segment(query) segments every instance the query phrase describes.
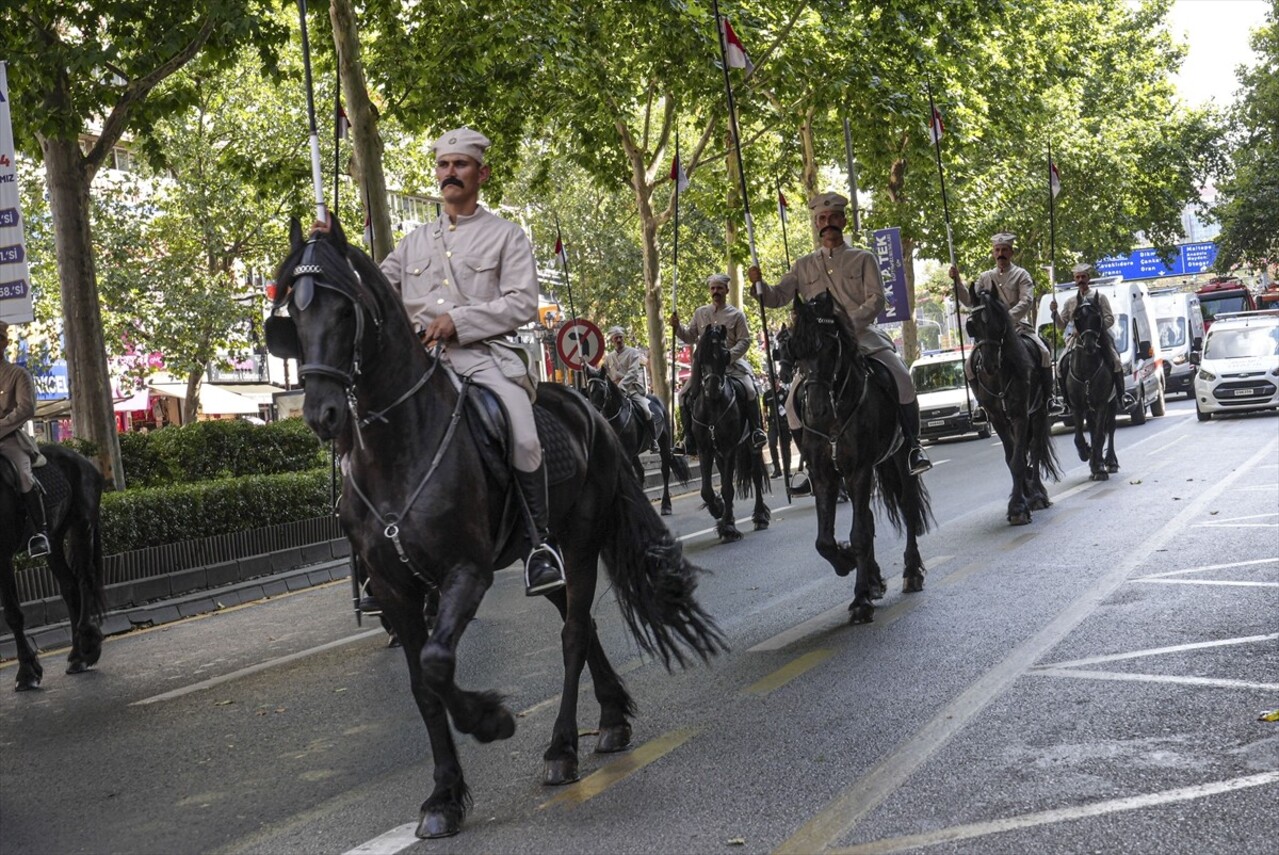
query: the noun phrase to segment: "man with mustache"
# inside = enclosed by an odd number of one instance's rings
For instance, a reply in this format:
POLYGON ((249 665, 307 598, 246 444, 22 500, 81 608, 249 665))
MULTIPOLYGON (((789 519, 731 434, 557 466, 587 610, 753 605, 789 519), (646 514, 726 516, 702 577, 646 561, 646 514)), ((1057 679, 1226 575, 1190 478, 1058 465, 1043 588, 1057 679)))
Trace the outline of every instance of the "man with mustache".
POLYGON ((619 326, 614 326, 608 332, 607 337, 613 348, 603 357, 602 368, 623 394, 632 401, 638 413, 648 424, 651 437, 650 452, 655 453, 659 451, 656 437, 657 431, 649 401, 644 371, 647 365, 647 358, 639 349, 625 344, 625 331, 619 326))
POLYGON ((495 215, 478 203, 479 190, 492 174, 484 156, 491 143, 484 135, 465 127, 444 134, 432 144, 437 179, 444 202, 443 217, 412 230, 381 263, 381 269, 401 298, 426 347, 443 346, 443 358, 459 373, 492 391, 502 401, 510 423, 515 478, 526 509, 532 547, 525 563, 526 594, 533 597, 565 586, 563 560, 550 538, 546 474, 532 408, 537 378, 528 353, 513 339, 514 330, 536 319, 539 296, 534 258, 528 239, 517 225, 495 215))
MULTIPOLYGON (((900 423, 909 449, 909 467, 911 474, 920 474, 932 467, 919 442, 919 407, 908 369, 889 337, 874 323, 887 302, 877 259, 872 253, 844 243, 847 198, 832 192, 815 196, 808 205, 822 245, 817 250, 796 260, 791 270, 773 287, 765 283, 757 266, 749 268, 748 277, 765 306, 777 308, 789 305, 797 294, 806 301, 825 291, 830 291, 836 305, 836 315, 842 327, 851 334, 866 355, 887 367, 897 385, 900 423)), ((794 405, 794 392, 802 385, 797 379, 786 402, 787 418, 791 431, 798 436, 802 427, 794 405)), ((792 493, 806 494, 811 488, 806 476, 800 472, 792 482, 792 493)))
MULTIPOLYGON (((716 273, 706 279, 712 302, 696 309, 689 326, 681 325, 677 311, 672 313, 670 321, 674 334, 685 343, 697 345, 703 332, 711 325, 720 325, 726 328, 731 361, 727 373, 739 380, 747 398, 743 410, 751 428, 751 442, 756 449, 762 449, 767 443, 767 437, 763 430, 757 399, 757 389, 752 369, 744 357, 753 342, 745 314, 737 307, 726 303, 730 280, 728 274, 716 273)), ((679 393, 681 414, 685 438, 684 450, 689 454, 696 454, 691 429, 691 410, 687 400, 697 394, 700 379, 694 369, 679 393)))
MULTIPOLYGON (((1061 401, 1053 392, 1054 385, 1051 353, 1045 343, 1035 331, 1033 326, 1034 288, 1030 274, 1024 269, 1012 263, 1016 235, 1001 232, 992 237, 992 253, 996 267, 982 273, 973 287, 977 292, 997 289, 1022 338, 1035 344, 1040 352, 1040 380, 1043 389, 1047 390, 1049 415, 1055 417, 1062 413, 1061 401)), ((972 308, 972 300, 967 289, 963 286, 958 269, 952 265, 948 272, 954 284, 955 297, 962 305, 972 308)), ((971 352, 965 362, 965 370, 969 380, 973 379, 971 352)))

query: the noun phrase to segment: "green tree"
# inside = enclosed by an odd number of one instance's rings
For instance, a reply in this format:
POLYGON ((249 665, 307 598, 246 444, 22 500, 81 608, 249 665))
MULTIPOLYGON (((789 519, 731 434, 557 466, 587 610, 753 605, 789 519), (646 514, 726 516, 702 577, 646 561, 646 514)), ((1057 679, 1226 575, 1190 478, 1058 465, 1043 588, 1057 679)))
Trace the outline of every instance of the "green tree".
POLYGON ((152 97, 156 86, 203 52, 210 60, 228 57, 235 46, 246 42, 261 46, 263 63, 273 63, 270 47, 282 41, 285 33, 266 13, 269 6, 259 0, 238 0, 201 6, 128 0, 97 0, 80 4, 35 0, 19 5, 0 30, 0 54, 8 59, 16 142, 20 150, 44 160, 55 232, 72 398, 73 425, 78 436, 91 440, 99 450, 99 464, 119 488, 124 484, 116 435, 96 284, 89 199, 92 180, 127 130, 141 133, 176 104, 152 97))
POLYGON ((1219 196, 1212 213, 1220 220, 1222 231, 1218 238, 1217 269, 1224 273, 1240 262, 1262 267, 1279 259, 1279 2, 1274 2, 1264 25, 1252 34, 1251 45, 1260 58, 1256 67, 1241 69, 1242 96, 1232 112, 1232 125, 1235 130, 1230 140, 1230 171, 1217 185, 1219 196))

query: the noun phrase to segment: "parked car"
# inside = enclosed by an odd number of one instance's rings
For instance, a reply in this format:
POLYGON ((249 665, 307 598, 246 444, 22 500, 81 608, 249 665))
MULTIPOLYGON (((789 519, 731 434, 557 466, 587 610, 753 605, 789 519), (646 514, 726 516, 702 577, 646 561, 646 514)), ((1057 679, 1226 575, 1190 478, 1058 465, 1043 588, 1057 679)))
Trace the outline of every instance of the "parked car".
POLYGON ((966 405, 963 362, 967 352, 955 350, 922 356, 911 365, 911 376, 918 394, 921 422, 921 438, 932 439, 975 433, 980 438, 990 438, 991 429, 988 421, 973 422, 971 415, 979 409, 974 391, 969 387, 966 405))
MULTIPOLYGON (((1133 424, 1145 423, 1147 413, 1157 417, 1166 414, 1163 361, 1147 286, 1141 281, 1124 281, 1120 275, 1095 278, 1090 285, 1092 289, 1106 296, 1116 320, 1110 331, 1118 351, 1125 376, 1125 390, 1134 398, 1135 404, 1124 413, 1130 417, 1133 424)), ((1055 299, 1061 308, 1077 286, 1072 282, 1058 283, 1053 292, 1040 298, 1036 319, 1036 328, 1047 341, 1052 342, 1055 333, 1049 303, 1055 299)))
POLYGON ((1154 313, 1165 376, 1165 393, 1185 393, 1189 399, 1194 397, 1193 382, 1196 366, 1189 360, 1190 354, 1201 350, 1205 330, 1199 298, 1196 294, 1173 289, 1150 292, 1150 302, 1154 313))
POLYGON ((1279 308, 1252 312, 1218 315, 1205 340, 1203 352, 1191 356, 1200 365, 1193 384, 1197 416, 1200 421, 1210 420, 1216 413, 1279 409, 1279 308))

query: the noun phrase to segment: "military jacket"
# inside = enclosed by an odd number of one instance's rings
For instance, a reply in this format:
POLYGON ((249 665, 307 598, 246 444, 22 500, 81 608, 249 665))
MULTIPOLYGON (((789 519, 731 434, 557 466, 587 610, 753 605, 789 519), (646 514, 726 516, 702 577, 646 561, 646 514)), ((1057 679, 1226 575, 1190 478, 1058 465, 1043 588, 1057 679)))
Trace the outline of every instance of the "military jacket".
POLYGON ((603 358, 603 366, 609 376, 621 389, 626 395, 645 395, 647 391, 643 372, 646 361, 644 355, 638 348, 627 346, 620 352, 610 349, 603 358))
POLYGON ((685 343, 696 344, 707 327, 718 324, 727 327, 727 341, 732 362, 741 359, 749 349, 752 342, 746 318, 743 312, 735 306, 726 303, 722 309, 717 309, 714 302, 697 308, 688 326, 680 326, 676 331, 676 335, 685 343))
POLYGON ((450 314, 457 331, 456 341, 446 342, 446 351, 453 366, 463 375, 492 361, 511 379, 526 379, 529 367, 521 348, 505 339, 517 328, 536 319, 539 292, 532 249, 521 228, 480 206, 475 213, 451 222, 447 216, 414 229, 383 261, 380 268, 401 298, 414 325, 421 330, 442 314, 450 314))
POLYGON ((13 439, 17 441, 30 453, 36 453, 35 442, 21 430, 35 414, 35 394, 34 385, 30 374, 24 367, 5 361, 0 361, 0 440, 13 439))
MULTIPOLYGON (((1099 292, 1090 290, 1089 294, 1085 299, 1090 300, 1095 299, 1101 311, 1103 328, 1108 330, 1114 323, 1114 317, 1112 309, 1106 296, 1099 292)), ((1055 323, 1059 329, 1065 329, 1067 325, 1073 318, 1074 312, 1078 304, 1078 293, 1077 291, 1065 301, 1055 323)), ((1073 342, 1075 336, 1073 331, 1069 339, 1073 342)))
POLYGON ((805 300, 811 299, 829 289, 836 304, 836 314, 842 326, 860 342, 863 338, 860 333, 873 325, 886 304, 883 284, 877 259, 873 254, 862 249, 842 244, 831 250, 823 247, 796 260, 792 268, 773 286, 764 288, 763 302, 768 308, 788 307, 796 295, 805 300))
MULTIPOLYGON (((975 291, 989 291, 996 288, 1003 302, 1008 306, 1010 315, 1017 324, 1033 328, 1032 314, 1034 285, 1030 275, 1025 269, 1012 265, 1007 273, 1001 273, 996 267, 981 274, 974 286, 975 291)), ((954 290, 957 298, 964 306, 972 307, 972 300, 966 288, 958 287, 954 290)))

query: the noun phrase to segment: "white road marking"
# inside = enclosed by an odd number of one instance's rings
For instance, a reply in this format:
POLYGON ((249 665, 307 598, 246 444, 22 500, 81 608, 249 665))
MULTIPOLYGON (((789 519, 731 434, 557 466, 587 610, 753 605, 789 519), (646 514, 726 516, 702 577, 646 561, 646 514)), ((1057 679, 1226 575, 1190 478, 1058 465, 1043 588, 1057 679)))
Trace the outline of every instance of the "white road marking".
POLYGON ((1207 524, 1222 523, 1232 523, 1246 520, 1271 518, 1275 517, 1279 517, 1279 511, 1258 514, 1254 514, 1236 517, 1224 518, 1211 521, 1207 524))
POLYGON ((832 850, 839 855, 882 855, 1039 826, 1199 799, 1219 794, 1271 784, 1279 780, 1279 772, 1272 771, 1253 775, 1170 790, 1033 813, 985 822, 950 827, 919 834, 875 841, 856 846, 832 850))
POLYGON ((1150 584, 1187 585, 1219 586, 1232 587, 1279 587, 1279 582, 1265 582, 1221 580, 1187 579, 1139 579, 1131 581, 1150 584))
POLYGON ((1028 675, 1097 680, 1143 682, 1195 686, 1257 690, 1267 692, 1279 692, 1279 683, 1261 683, 1221 678, 1210 678, 1172 675, 1084 670, 1060 668, 1042 668, 1028 671, 1028 675))
POLYGON ((1279 558, 1258 559, 1202 566, 1138 577, 1131 581, 1161 578, 1192 573, 1215 570, 1263 564, 1279 563, 1279 558))
POLYGON ((203 690, 281 665, 287 664, 322 652, 376 636, 385 635, 385 630, 378 628, 323 644, 312 648, 260 663, 217 677, 131 703, 130 706, 146 705, 172 699, 203 690))
POLYGON ((852 785, 845 788, 777 848, 776 853, 807 853, 829 848, 878 807, 983 710, 1071 633, 1122 586, 1132 572, 1152 555, 1184 532, 1189 521, 1196 519, 1240 478, 1275 452, 1279 439, 1267 443, 1232 472, 1227 474, 1113 564, 1108 571, 1031 638, 1014 648, 1009 655, 966 689, 852 785))
POLYGON ((393 855, 419 842, 416 834, 417 822, 402 825, 348 851, 343 855, 393 855))
POLYGON ((1279 639, 1279 632, 1267 635, 1251 636, 1192 643, 1113 654, 1093 656, 1074 660, 1050 663, 1036 667, 1047 668, 1067 668, 1111 662, 1202 649, 1255 643, 1279 639))
POLYGON ((1170 448, 1183 440, 1187 437, 1183 435, 1157 449, 1147 452, 1147 456, 1150 456, 1158 454, 1170 448))
POLYGON ((1228 523, 1207 522, 1196 524, 1196 527, 1231 528, 1279 528, 1279 523, 1228 523))
MULTIPOLYGON (((684 542, 696 537, 717 531, 716 527, 711 527, 676 537, 676 541, 684 542)), ((796 505, 790 505, 771 510, 771 520, 774 521, 785 512, 790 509, 797 507, 796 505)), ((735 525, 742 525, 752 522, 752 517, 749 515, 735 520, 735 525)))

